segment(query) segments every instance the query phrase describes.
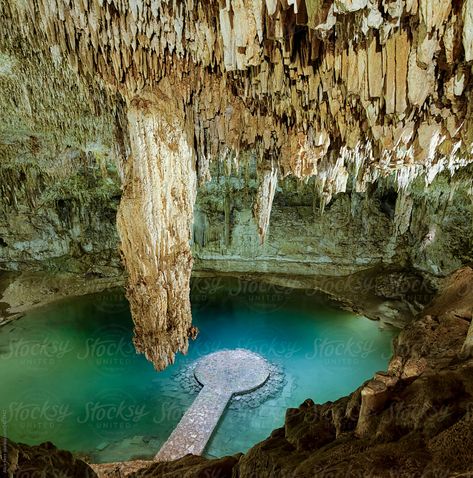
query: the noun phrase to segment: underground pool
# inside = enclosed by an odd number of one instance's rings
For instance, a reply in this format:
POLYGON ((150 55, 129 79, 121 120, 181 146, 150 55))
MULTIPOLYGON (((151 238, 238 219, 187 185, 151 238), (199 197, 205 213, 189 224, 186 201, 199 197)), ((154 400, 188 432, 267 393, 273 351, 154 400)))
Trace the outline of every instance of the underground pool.
POLYGON ((200 391, 193 372, 196 363, 207 355, 221 350, 242 349, 254 352, 266 360, 271 370, 271 378, 256 392, 231 398, 205 450, 205 456, 221 456, 246 450, 283 424, 286 408, 299 406, 308 397, 319 403, 336 399, 352 391, 375 372, 386 368, 391 352, 391 342, 397 330, 337 308, 322 296, 309 291, 287 289, 259 282, 213 277, 192 280, 193 319, 200 332, 186 356, 178 355, 175 364, 158 373, 143 356, 136 354, 132 344, 133 326, 127 302, 121 289, 115 289, 97 294, 66 300, 34 311, 0 329, 0 372, 1 382, 0 407, 4 434, 13 440, 29 444, 51 441, 57 446, 74 451, 96 463, 141 458, 152 458, 166 441, 200 391))

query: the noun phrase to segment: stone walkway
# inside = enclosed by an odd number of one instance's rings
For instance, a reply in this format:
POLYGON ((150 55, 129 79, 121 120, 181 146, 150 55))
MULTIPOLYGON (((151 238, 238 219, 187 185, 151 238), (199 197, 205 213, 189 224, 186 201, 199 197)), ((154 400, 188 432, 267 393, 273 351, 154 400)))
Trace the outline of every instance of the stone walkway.
POLYGON ((155 457, 156 461, 167 461, 177 459, 190 453, 196 455, 202 454, 227 405, 233 395, 244 394, 256 389, 263 385, 269 377, 269 366, 263 358, 252 352, 242 349, 228 350, 213 353, 200 360, 194 372, 196 379, 203 387, 196 399, 176 427, 155 457))

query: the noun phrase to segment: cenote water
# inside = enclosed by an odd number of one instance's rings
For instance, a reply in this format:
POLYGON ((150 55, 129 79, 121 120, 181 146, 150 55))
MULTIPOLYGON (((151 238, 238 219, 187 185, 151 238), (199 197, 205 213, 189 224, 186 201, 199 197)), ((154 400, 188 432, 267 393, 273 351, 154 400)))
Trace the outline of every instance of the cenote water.
POLYGON ((220 456, 246 450, 283 424, 286 408, 299 406, 308 397, 319 403, 336 399, 351 392, 375 372, 386 368, 391 352, 394 329, 381 329, 378 323, 336 308, 318 295, 234 279, 211 278, 195 280, 192 287, 193 321, 200 330, 198 338, 190 344, 188 356, 178 355, 174 365, 159 374, 144 357, 135 353, 132 343, 132 323, 127 302, 119 289, 65 301, 30 313, 21 319, 0 328, 0 361, 2 428, 0 434, 31 445, 50 440, 59 447, 87 455, 92 461, 101 462, 153 457, 195 398, 175 377, 200 357, 221 349, 244 348, 256 352, 284 371, 284 382, 277 394, 256 407, 228 408, 206 450, 207 456, 220 456))

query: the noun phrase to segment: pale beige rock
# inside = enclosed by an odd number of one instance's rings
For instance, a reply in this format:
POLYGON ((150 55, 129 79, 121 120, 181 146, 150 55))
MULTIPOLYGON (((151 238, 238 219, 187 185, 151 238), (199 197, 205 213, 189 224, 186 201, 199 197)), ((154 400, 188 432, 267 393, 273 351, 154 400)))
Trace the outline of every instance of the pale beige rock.
POLYGON ((377 51, 376 40, 374 37, 369 43, 368 52, 368 67, 369 89, 371 97, 381 97, 382 93, 384 80, 383 73, 383 62, 382 53, 379 51, 377 51))
POLYGON ((427 32, 431 32, 433 29, 438 28, 445 22, 451 10, 451 0, 419 0, 420 17, 426 26, 427 32))
POLYGON ((421 107, 429 96, 433 93, 435 86, 435 68, 433 64, 431 64, 425 69, 418 66, 416 50, 412 48, 409 58, 408 81, 408 96, 409 102, 413 105, 421 107))
POLYGON ((352 12, 366 8, 367 4, 368 4, 368 0, 334 0, 335 10, 336 13, 345 13, 352 12))
POLYGON ((387 40, 385 49, 383 51, 385 58, 386 69, 385 86, 385 92, 386 114, 393 114, 396 110, 396 38, 393 36, 387 40))
POLYGON ((403 114, 407 107, 407 69, 410 45, 408 38, 407 32, 402 32, 400 35, 396 36, 396 112, 399 114, 403 114))
POLYGON ((407 232, 411 222, 411 216, 414 203, 413 199, 405 191, 401 191, 399 195, 398 200, 396 201, 394 221, 396 225, 396 233, 400 234, 404 234, 407 232))
POLYGON ((421 151, 419 151, 418 158, 423 161, 427 160, 430 161, 433 159, 438 145, 442 143, 445 137, 441 135, 441 126, 437 123, 430 124, 424 123, 418 128, 417 137, 418 145, 421 151))
POLYGON ((425 358, 421 358, 417 359, 413 358, 409 358, 406 362, 403 367, 401 378, 406 379, 416 377, 423 373, 427 366, 427 362, 425 358))
POLYGON ((417 49, 417 61, 420 66, 425 69, 432 65, 433 60, 435 53, 439 50, 439 46, 437 36, 435 32, 431 34, 420 35, 419 42, 417 49))
POLYGON ((135 325, 135 345, 138 351, 145 354, 158 370, 173 362, 175 351, 186 353, 191 325, 191 315, 189 293, 189 284, 192 262, 190 243, 196 187, 195 161, 182 112, 173 107, 175 101, 160 89, 155 93, 145 93, 131 100, 128 112, 131 151, 131 155, 124 167, 124 188, 117 219, 117 225, 121 240, 121 247, 128 275, 127 292, 135 325))
POLYGON ((463 45, 465 52, 465 60, 469 61, 473 60, 473 0, 465 0, 463 4, 462 14, 463 18, 463 45))
POLYGON ((389 390, 384 381, 373 379, 368 382, 361 390, 361 405, 357 424, 355 432, 358 437, 364 437, 368 436, 372 433, 370 416, 381 410, 388 399, 389 395, 389 390))

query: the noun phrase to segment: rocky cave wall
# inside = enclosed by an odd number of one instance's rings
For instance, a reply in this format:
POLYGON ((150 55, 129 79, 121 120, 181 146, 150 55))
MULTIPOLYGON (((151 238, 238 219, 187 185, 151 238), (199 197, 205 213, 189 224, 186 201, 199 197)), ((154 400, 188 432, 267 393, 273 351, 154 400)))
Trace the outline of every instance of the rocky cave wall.
POLYGON ((428 274, 442 276, 472 259, 472 244, 469 238, 472 230, 472 205, 469 193, 471 171, 467 170, 453 180, 447 175, 439 176, 431 188, 425 189, 422 179, 413 183, 408 191, 397 192, 394 182, 380 180, 367 193, 357 193, 351 188, 345 193, 337 194, 328 206, 322 207, 322 198, 316 194, 316 178, 303 183, 290 177, 280 181, 273 203, 269 228, 264 244, 260 244, 257 225, 251 210, 258 187, 256 176, 246 178, 244 173, 237 177, 215 179, 200 190, 197 199, 194 227, 194 252, 196 269, 235 272, 260 272, 326 275, 344 275, 384 264, 415 268, 428 274))
MULTIPOLYGON (((357 193, 352 186, 355 177, 350 176, 346 193, 336 194, 329 204, 325 205, 315 176, 303 181, 293 177, 281 178, 277 184, 266 239, 262 245, 253 211, 260 185, 258 156, 251 151, 241 155, 238 168, 222 158, 209 166, 210 180, 198 187, 192 242, 196 270, 211 270, 233 272, 291 272, 295 274, 344 274, 383 263, 412 266, 428 273, 442 276, 472 259, 472 182, 468 167, 450 177, 449 172, 443 172, 426 188, 422 176, 399 193, 394 178, 381 178, 364 193, 357 193), (287 231, 296 231, 297 241, 287 235, 287 231)), ((121 198, 120 156, 127 156, 128 145, 121 142, 127 122, 120 103, 97 110, 107 100, 96 91, 97 99, 90 105, 76 77, 66 70, 56 70, 51 60, 44 69, 37 58, 27 53, 21 58, 18 53, 1 71, 2 103, 0 182, 0 263, 3 270, 58 270, 107 276, 122 275, 115 215, 121 198), (57 101, 49 99, 51 90, 56 92, 57 101)))
MULTIPOLYGON (((180 263, 177 277, 189 278, 189 261, 179 262, 184 237, 194 236, 195 267, 223 270, 278 271, 289 264, 294 273, 347 273, 381 262, 396 262, 441 276, 471 258, 471 176, 461 171, 472 161, 471 64, 473 57, 473 1, 410 0, 386 1, 362 0, 231 1, 202 3, 180 2, 35 0, 30 2, 7 0, 0 3, 0 50, 2 213, 0 252, 4 268, 44 267, 111 274, 120 268, 114 250, 117 238, 112 219, 123 187, 121 210, 137 210, 118 223, 123 254, 130 278, 128 296, 139 305, 132 311, 137 327, 176 328, 188 334, 188 298, 174 294, 174 286, 184 283, 168 273, 180 263), (182 119, 182 146, 192 164, 185 168, 166 166, 166 155, 176 150, 172 140, 163 148, 161 115, 166 112, 182 119), (142 187, 142 194, 127 196, 131 186, 146 183, 145 167, 156 168, 167 194, 160 196, 155 187, 142 187), (148 95, 155 96, 150 121, 138 122, 138 131, 128 124, 134 108, 141 117, 149 112, 148 95), (198 180, 200 188, 192 235, 193 203, 189 186, 198 180), (168 293, 163 299, 152 284, 161 273, 168 293), (149 137, 144 149, 133 144, 136 137, 149 137), (148 308, 147 300, 162 304, 148 308), (175 219, 182 227, 172 228, 175 219)), ((159 367, 173 359, 167 348, 153 361, 159 367)))
MULTIPOLYGON (((272 209, 270 224, 264 244, 260 243, 257 224, 251 211, 258 186, 255 161, 248 161, 248 166, 236 174, 228 176, 215 167, 213 180, 198 189, 192 239, 195 271, 207 271, 249 273, 283 273, 319 275, 342 275, 385 264, 415 268, 429 275, 443 276, 473 259, 473 210, 469 188, 471 183, 470 168, 451 178, 445 173, 435 179, 433 185, 426 189, 421 178, 405 193, 409 199, 408 218, 396 212, 396 206, 404 199, 388 181, 381 181, 367 193, 346 192, 337 194, 322 212, 314 178, 304 184, 292 178, 283 179, 278 185, 272 209)), ((84 166, 64 177, 59 177, 56 170, 43 171, 36 166, 1 165, 4 192, 0 198, 0 267, 4 270, 35 271, 64 271, 112 277, 121 276, 123 267, 119 255, 119 240, 116 228, 116 214, 121 195, 119 176, 112 161, 103 172, 90 154, 83 157, 84 166)))
POLYGON ((1 269, 14 270, 44 269, 84 272, 98 268, 105 274, 115 274, 120 265, 118 256, 115 217, 121 194, 121 188, 118 167, 119 144, 115 114, 120 108, 120 103, 113 103, 99 90, 78 81, 77 75, 69 69, 60 69, 55 66, 53 59, 37 55, 21 42, 15 42, 15 54, 0 52, 0 229, 1 269))

